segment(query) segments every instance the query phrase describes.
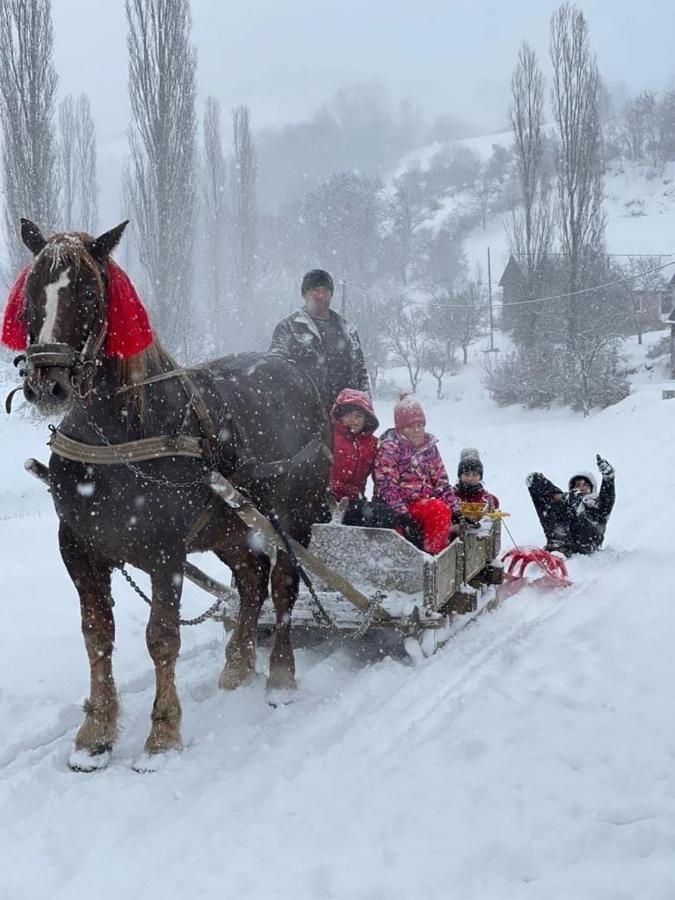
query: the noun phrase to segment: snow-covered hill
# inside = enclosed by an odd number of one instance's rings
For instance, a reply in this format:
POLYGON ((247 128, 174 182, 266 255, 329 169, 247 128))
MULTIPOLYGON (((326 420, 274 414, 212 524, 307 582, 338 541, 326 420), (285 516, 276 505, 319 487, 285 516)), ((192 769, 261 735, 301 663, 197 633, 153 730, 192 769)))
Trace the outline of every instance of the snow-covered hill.
MULTIPOLYGON (((669 255, 675 257, 675 162, 668 163, 658 175, 648 166, 623 160, 615 160, 609 163, 605 179, 606 240, 608 253, 623 255, 669 255)), ((494 146, 508 148, 512 142, 512 133, 507 131, 450 143, 438 142, 411 152, 401 159, 391 175, 393 180, 409 169, 428 170, 434 160, 454 147, 462 147, 474 152, 484 163, 490 156, 494 146)), ((486 269, 487 247, 492 251, 493 275, 498 279, 508 260, 508 253, 505 215, 488 216, 485 229, 479 226, 473 229, 467 237, 466 250, 470 271, 476 262, 486 269)), ((418 227, 435 233, 454 217, 475 206, 476 198, 472 192, 451 193, 438 199, 438 205, 418 227)))
MULTIPOLYGON (((463 445, 480 447, 488 484, 512 515, 507 524, 519 544, 538 543, 542 538, 522 480, 534 468, 560 482, 576 467, 590 468, 598 450, 617 466, 617 502, 602 553, 570 561, 573 587, 544 595, 526 589, 464 631, 434 657, 414 666, 399 654, 381 655, 376 646, 317 642, 298 651, 300 701, 275 711, 264 704, 264 679, 232 695, 216 688, 223 657, 223 631, 213 623, 184 631, 178 682, 183 705, 185 750, 154 775, 137 775, 131 767, 149 728, 154 679, 144 640, 146 608, 120 579, 114 583, 118 629, 115 668, 123 706, 122 732, 109 770, 90 776, 69 773, 65 763, 89 684, 76 597, 58 555, 55 517, 47 493, 22 470, 25 456, 46 457, 46 427, 18 414, 0 420, 0 540, 3 576, 0 670, 0 801, 3 828, 0 897, 7 900, 149 898, 404 900, 412 898, 479 900, 634 900, 670 900, 675 894, 675 680, 671 497, 675 492, 671 442, 675 401, 663 401, 657 375, 642 367, 630 398, 587 419, 567 410, 533 411, 494 408, 480 385, 481 348, 477 348, 470 366, 448 382, 447 400, 425 400, 430 428, 438 434, 448 467, 453 470, 463 445)), ((208 599, 186 586, 185 613, 201 611, 208 599)), ((392 408, 381 403, 377 412, 386 427, 392 408)), ((647 348, 634 348, 634 360, 640 363, 647 348)))

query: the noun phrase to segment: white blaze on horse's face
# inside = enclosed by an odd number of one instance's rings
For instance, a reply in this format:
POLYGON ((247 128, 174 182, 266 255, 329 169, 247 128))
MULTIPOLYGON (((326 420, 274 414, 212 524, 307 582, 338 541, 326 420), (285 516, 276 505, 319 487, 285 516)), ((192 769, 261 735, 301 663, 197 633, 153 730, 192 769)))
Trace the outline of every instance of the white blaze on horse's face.
POLYGON ((60 291, 68 286, 70 282, 70 277, 69 270, 64 270, 59 276, 57 280, 45 286, 46 301, 45 304, 45 315, 38 339, 38 343, 49 343, 53 342, 54 331, 58 316, 59 296, 60 291))

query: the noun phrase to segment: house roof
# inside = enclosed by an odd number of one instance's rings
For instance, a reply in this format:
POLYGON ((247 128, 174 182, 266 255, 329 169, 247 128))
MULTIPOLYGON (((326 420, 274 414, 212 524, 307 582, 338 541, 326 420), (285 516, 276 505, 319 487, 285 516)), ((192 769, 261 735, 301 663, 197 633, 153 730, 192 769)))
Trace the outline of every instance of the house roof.
POLYGON ((513 256, 510 256, 509 260, 503 273, 498 283, 498 286, 503 287, 506 285, 522 285, 524 281, 524 278, 522 270, 520 266, 513 256))

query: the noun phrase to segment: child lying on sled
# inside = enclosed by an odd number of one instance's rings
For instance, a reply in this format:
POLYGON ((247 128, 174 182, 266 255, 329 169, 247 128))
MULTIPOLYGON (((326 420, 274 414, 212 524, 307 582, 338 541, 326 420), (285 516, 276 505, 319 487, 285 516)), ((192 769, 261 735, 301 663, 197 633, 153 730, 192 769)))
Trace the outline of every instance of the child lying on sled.
POLYGON ((603 479, 598 493, 594 475, 588 472, 578 472, 569 479, 568 491, 564 492, 547 479, 542 473, 535 472, 527 476, 526 482, 531 498, 547 539, 545 550, 562 552, 567 556, 577 553, 588 554, 595 552, 602 546, 608 520, 615 502, 615 470, 608 461, 596 455, 597 466, 603 479))
POLYGON ((376 456, 374 473, 376 501, 386 504, 400 517, 407 538, 430 554, 438 554, 449 545, 453 514, 459 514, 458 501, 451 486, 437 446, 437 439, 426 431, 426 417, 419 401, 411 395, 403 395, 394 410, 394 427, 382 435, 376 456))

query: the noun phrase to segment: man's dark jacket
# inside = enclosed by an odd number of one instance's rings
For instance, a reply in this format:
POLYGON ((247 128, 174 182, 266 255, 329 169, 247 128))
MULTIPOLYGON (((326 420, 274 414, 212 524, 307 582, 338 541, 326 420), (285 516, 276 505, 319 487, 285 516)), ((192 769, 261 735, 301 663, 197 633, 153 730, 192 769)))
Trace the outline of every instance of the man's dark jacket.
POLYGON ((339 392, 345 388, 351 388, 371 394, 370 381, 358 335, 356 329, 334 311, 329 309, 329 318, 324 327, 325 331, 336 339, 332 347, 326 347, 318 324, 303 307, 281 321, 274 330, 269 351, 294 363, 311 377, 317 386, 327 408, 330 409, 339 392))

